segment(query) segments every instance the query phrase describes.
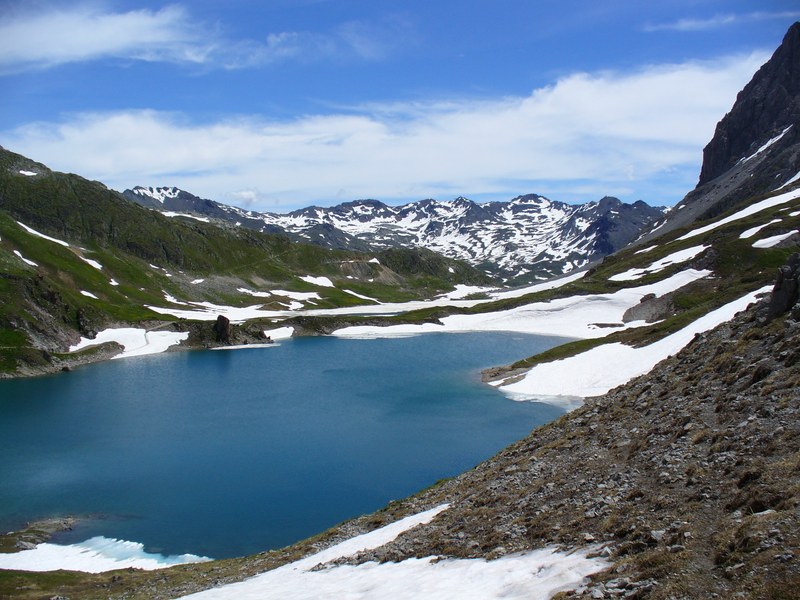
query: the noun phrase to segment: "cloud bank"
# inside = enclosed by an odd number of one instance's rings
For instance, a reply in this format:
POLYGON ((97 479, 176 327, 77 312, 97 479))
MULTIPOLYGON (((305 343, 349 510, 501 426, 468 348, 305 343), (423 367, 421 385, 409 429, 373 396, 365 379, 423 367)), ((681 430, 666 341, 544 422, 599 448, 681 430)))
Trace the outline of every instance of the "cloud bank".
POLYGON ((185 114, 138 110, 78 114, 58 121, 29 124, 1 134, 4 145, 60 170, 76 172, 119 189, 136 185, 176 185, 202 196, 255 208, 277 210, 370 197, 392 202, 459 195, 506 197, 533 191, 562 200, 589 200, 606 193, 655 203, 676 201, 695 184, 703 147, 712 136, 716 122, 728 111, 738 91, 769 56, 761 53, 713 61, 652 66, 633 73, 576 73, 522 97, 353 107, 335 114, 311 115, 288 121, 271 120, 257 115, 241 115, 210 122, 191 121, 185 114))
POLYGON ((737 14, 733 13, 719 14, 712 17, 700 19, 696 18, 684 18, 670 23, 650 24, 645 26, 644 30, 648 32, 663 31, 696 32, 707 31, 729 26, 751 23, 756 21, 792 19, 800 17, 800 11, 787 11, 775 12, 758 11, 749 13, 737 14))
POLYGON ((0 76, 38 69, 43 69, 71 63, 113 59, 159 62, 227 69, 246 68, 288 61, 316 62, 347 59, 380 60, 390 50, 390 41, 402 28, 402 23, 392 22, 373 24, 357 21, 346 22, 328 32, 268 32, 259 40, 229 40, 219 28, 192 19, 184 7, 173 5, 157 10, 144 9, 125 12, 110 12, 93 5, 77 5, 34 12, 22 9, 6 14, 0 24, 0 76))

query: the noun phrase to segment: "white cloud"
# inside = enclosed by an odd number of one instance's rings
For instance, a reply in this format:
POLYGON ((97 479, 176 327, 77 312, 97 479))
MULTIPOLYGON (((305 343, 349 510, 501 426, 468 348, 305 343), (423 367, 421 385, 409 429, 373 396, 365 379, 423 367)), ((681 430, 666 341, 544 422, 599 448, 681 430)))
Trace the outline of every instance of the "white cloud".
POLYGON ((644 30, 649 32, 660 31, 679 31, 684 32, 705 31, 733 25, 745 24, 751 22, 775 19, 792 19, 800 17, 800 11, 765 12, 759 11, 745 14, 721 14, 706 18, 684 18, 671 23, 651 24, 645 26, 644 30))
POLYGON ((674 202, 695 184, 702 150, 738 92, 767 57, 764 53, 715 61, 650 67, 634 73, 574 74, 526 96, 483 101, 460 101, 355 107, 349 114, 313 115, 290 121, 272 121, 259 116, 245 116, 208 123, 193 123, 180 114, 149 111, 86 113, 60 122, 32 123, 2 134, 3 145, 58 169, 76 172, 119 189, 136 185, 176 185, 202 196, 228 202, 244 201, 252 208, 285 208, 371 196, 390 202, 457 195, 509 197, 530 191, 551 195, 554 189, 567 195, 552 197, 569 201, 588 186, 603 193, 629 192, 652 202, 674 202), (675 195, 670 197, 655 187, 654 182, 675 195))
POLYGON ((104 13, 91 6, 77 6, 62 10, 57 9, 40 12, 19 14, 5 20, 0 27, 0 69, 5 72, 22 70, 33 67, 47 67, 67 63, 109 57, 202 63, 211 49, 199 43, 200 31, 189 22, 186 12, 181 7, 171 6, 158 11, 140 10, 123 13, 104 13))
POLYGON ((266 32, 261 40, 227 40, 218 27, 212 27, 194 20, 184 8, 175 4, 156 11, 145 9, 126 12, 107 12, 94 5, 76 5, 71 7, 7 14, 0 26, 0 74, 16 73, 31 69, 48 68, 64 64, 111 58, 199 65, 215 68, 237 69, 292 60, 310 62, 347 59, 378 60, 386 54, 401 25, 390 21, 376 26, 356 21, 344 23, 330 32, 266 32))

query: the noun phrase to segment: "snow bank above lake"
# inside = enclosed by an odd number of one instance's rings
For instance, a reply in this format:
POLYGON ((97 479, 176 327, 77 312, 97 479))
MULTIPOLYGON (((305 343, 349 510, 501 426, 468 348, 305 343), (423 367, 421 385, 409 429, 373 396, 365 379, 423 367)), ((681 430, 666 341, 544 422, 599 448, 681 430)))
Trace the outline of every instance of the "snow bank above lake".
MULTIPOLYGON (((679 331, 647 346, 636 348, 620 343, 606 344, 566 359, 540 364, 529 370, 521 381, 504 385, 502 381, 492 383, 513 399, 540 401, 560 404, 559 397, 567 401, 576 397, 587 397, 605 394, 610 390, 650 371, 657 363, 678 352, 692 340, 695 334, 707 331, 726 321, 755 301, 758 295, 769 291, 772 287, 766 286, 703 316, 679 331)), ((567 402, 569 408, 575 408, 575 402, 567 402)))
POLYGON ((401 325, 385 327, 369 326, 354 326, 337 330, 332 334, 343 337, 386 337, 434 332, 503 331, 582 338, 603 337, 612 331, 643 324, 634 322, 623 325, 622 317, 626 310, 638 304, 644 296, 651 293, 660 296, 711 274, 710 271, 689 269, 676 274, 662 281, 643 286, 623 289, 614 293, 582 296, 575 296, 544 302, 531 303, 508 310, 470 315, 454 315, 442 318, 441 324, 401 325))
POLYGON ((385 599, 404 600, 455 598, 467 600, 516 599, 545 600, 558 591, 576 587, 589 575, 606 567, 607 563, 600 559, 588 559, 585 552, 565 553, 542 549, 488 561, 481 559, 450 559, 440 560, 436 557, 414 558, 395 563, 329 566, 316 570, 311 569, 338 559, 352 556, 360 551, 380 547, 418 524, 427 523, 449 506, 444 505, 404 519, 369 533, 348 540, 321 552, 240 583, 232 584, 185 597, 197 600, 264 600, 290 598, 297 600, 310 600, 320 598, 347 598, 351 600, 385 599))
POLYGON ((268 330, 263 330, 264 335, 275 341, 279 340, 288 339, 292 337, 294 332, 294 328, 290 326, 286 326, 268 330))
POLYGON ((39 544, 33 549, 8 554, 0 552, 0 569, 10 569, 30 571, 51 571, 60 569, 96 573, 131 567, 146 570, 160 569, 180 564, 204 562, 212 559, 191 554, 167 556, 145 552, 143 544, 98 536, 77 544, 67 545, 60 545, 48 543, 39 544))
POLYGON ((114 329, 106 329, 98 333, 94 339, 84 338, 77 344, 70 347, 68 351, 73 352, 88 347, 108 342, 116 342, 124 347, 124 351, 120 354, 113 357, 113 359, 160 353, 165 351, 170 347, 185 340, 189 337, 189 332, 155 331, 149 331, 139 328, 118 328, 114 329))

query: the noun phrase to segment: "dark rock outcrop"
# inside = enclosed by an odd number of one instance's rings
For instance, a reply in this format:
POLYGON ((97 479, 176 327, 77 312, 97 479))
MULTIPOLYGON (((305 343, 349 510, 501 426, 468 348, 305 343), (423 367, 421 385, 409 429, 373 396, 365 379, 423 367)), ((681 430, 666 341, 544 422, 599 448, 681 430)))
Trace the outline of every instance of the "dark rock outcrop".
POLYGON ((770 301, 767 312, 767 320, 770 320, 793 309, 800 299, 800 253, 796 253, 789 257, 787 264, 781 267, 779 270, 776 282, 772 292, 770 301))
POLYGON ((230 320, 223 315, 219 315, 212 328, 215 336, 215 342, 228 345, 231 343, 231 333, 232 333, 230 320))

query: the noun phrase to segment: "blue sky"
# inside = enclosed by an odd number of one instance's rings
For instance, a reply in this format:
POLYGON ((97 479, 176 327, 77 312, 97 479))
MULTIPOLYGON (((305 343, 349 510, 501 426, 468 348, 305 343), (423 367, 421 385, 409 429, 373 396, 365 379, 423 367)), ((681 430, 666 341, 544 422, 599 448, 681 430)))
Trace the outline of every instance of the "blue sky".
POLYGON ((175 185, 201 196, 249 208, 282 212, 310 204, 327 205, 365 197, 395 204, 431 197, 445 200, 462 195, 481 201, 502 200, 533 192, 569 202, 583 202, 610 195, 657 204, 674 204, 696 184, 704 146, 741 89, 779 44, 788 27, 800 17, 796 1, 768 0, 557 1, 509 0, 245 0, 177 2, 0 0, 0 144, 59 170, 74 172, 121 190, 136 185, 175 185))

